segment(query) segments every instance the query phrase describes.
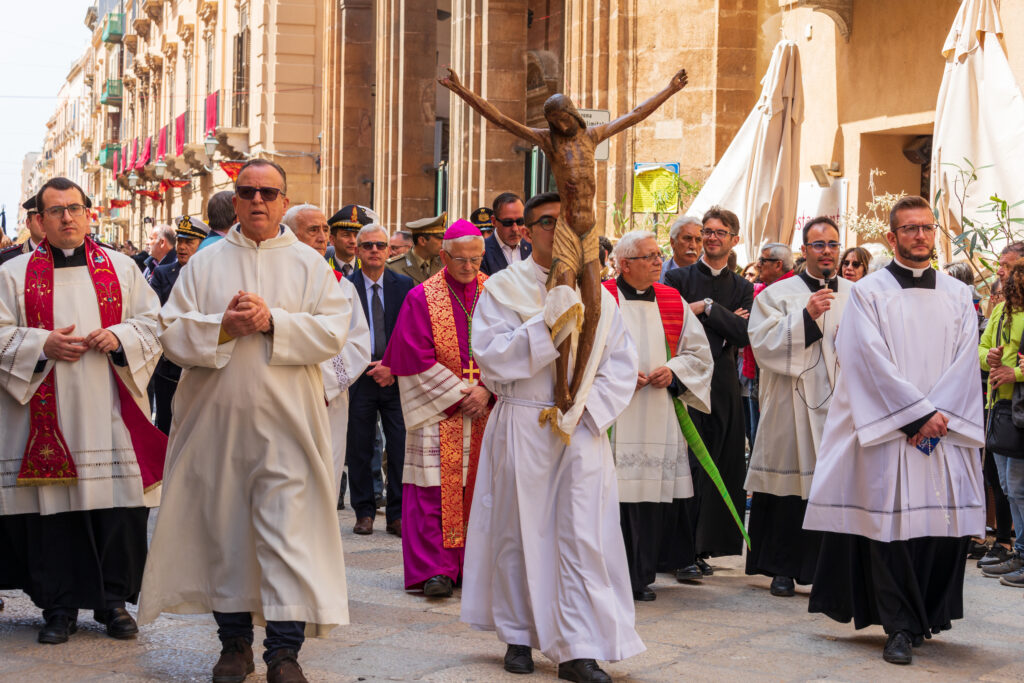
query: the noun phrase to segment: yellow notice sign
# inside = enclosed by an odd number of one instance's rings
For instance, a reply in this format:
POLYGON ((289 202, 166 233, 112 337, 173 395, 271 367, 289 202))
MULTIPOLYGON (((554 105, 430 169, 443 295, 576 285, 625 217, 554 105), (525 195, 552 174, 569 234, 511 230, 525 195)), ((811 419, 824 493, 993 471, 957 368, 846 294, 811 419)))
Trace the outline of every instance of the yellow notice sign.
POLYGON ((634 180, 632 206, 632 213, 677 213, 679 209, 679 163, 634 163, 634 180))

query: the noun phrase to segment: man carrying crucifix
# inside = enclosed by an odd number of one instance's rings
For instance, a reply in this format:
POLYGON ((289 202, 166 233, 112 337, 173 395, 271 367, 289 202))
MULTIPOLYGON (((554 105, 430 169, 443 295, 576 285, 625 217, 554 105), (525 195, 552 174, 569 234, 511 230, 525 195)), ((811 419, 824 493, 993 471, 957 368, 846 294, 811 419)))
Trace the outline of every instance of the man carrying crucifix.
POLYGON ((398 378, 404 420, 407 430, 403 479, 402 539, 406 589, 421 589, 426 597, 449 597, 462 572, 466 530, 483 433, 490 411, 491 393, 480 384, 480 371, 472 352, 472 316, 487 276, 479 272, 484 252, 484 240, 478 228, 463 219, 450 226, 444 234, 441 255, 445 268, 409 292, 401 311, 382 363, 398 378))
POLYGON ((599 236, 594 228, 596 179, 594 158, 597 145, 606 139, 644 120, 688 83, 685 69, 676 73, 666 88, 625 115, 605 124, 588 127, 568 96, 555 94, 545 102, 544 113, 549 125, 549 129, 531 129, 505 116, 497 108, 463 86, 455 72, 449 68, 448 76, 439 81, 490 122, 540 148, 551 164, 562 206, 560 218, 554 234, 553 262, 547 284, 549 290, 563 284, 574 290, 578 283, 583 313, 577 308, 574 314, 583 321, 577 345, 571 384, 567 380, 571 338, 567 338, 559 347, 559 358, 556 364, 555 403, 560 414, 553 424, 557 433, 572 434, 574 424, 563 424, 562 416, 569 412, 586 374, 584 370, 594 346, 600 312, 600 288, 599 236))

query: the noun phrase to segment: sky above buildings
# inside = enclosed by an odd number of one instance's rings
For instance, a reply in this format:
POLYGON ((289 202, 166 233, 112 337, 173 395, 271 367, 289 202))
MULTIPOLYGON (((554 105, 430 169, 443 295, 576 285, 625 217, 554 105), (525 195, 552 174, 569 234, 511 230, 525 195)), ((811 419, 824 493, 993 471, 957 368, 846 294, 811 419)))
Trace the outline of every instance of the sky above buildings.
POLYGON ((13 236, 17 231, 17 208, 21 201, 21 172, 23 158, 27 152, 42 150, 46 129, 46 122, 55 110, 58 102, 57 94, 74 61, 84 52, 91 35, 84 23, 87 6, 95 3, 88 0, 3 0, 0 4, 0 81, 0 204, 6 205, 7 233, 13 236))

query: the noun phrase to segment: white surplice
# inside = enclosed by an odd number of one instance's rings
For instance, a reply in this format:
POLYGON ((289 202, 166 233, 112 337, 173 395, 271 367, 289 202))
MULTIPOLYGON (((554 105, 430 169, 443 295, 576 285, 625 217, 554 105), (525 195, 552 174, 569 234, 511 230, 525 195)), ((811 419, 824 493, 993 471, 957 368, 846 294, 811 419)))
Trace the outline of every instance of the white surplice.
MULTIPOLYGON (((440 459, 440 424, 447 416, 445 410, 456 404, 465 397, 461 390, 473 385, 467 380, 456 375, 449 369, 438 362, 425 371, 414 375, 397 377, 401 396, 404 422, 407 433, 402 485, 409 484, 424 488, 441 486, 440 459)), ((467 480, 471 447, 472 421, 463 412, 463 485, 467 480)))
POLYGON ((761 415, 744 488, 750 492, 761 492, 779 496, 808 497, 826 417, 832 398, 838 367, 835 350, 836 335, 852 283, 840 278, 836 280, 838 291, 832 301, 830 309, 813 322, 823 336, 809 346, 806 345, 807 320, 804 313, 812 292, 801 276, 794 276, 772 284, 757 295, 749 318, 748 331, 751 346, 760 371, 759 400, 761 415))
MULTIPOLYGON (((34 372, 50 331, 26 326, 24 289, 29 253, 7 262, 0 271, 0 429, 0 515, 30 513, 51 514, 72 511, 159 505, 160 486, 144 494, 141 476, 128 431, 122 419, 118 391, 107 355, 88 350, 77 362, 47 361, 42 372, 34 372), (29 401, 51 368, 56 374, 58 422, 77 469, 78 479, 73 485, 15 486, 30 428, 29 401)), ((117 275, 122 297, 122 322, 108 328, 119 339, 128 365, 116 370, 144 413, 148 414, 146 388, 162 349, 157 339, 159 300, 131 258, 100 246, 101 252, 110 258, 117 275)), ((95 291, 87 266, 54 268, 54 328, 75 324, 74 335, 85 336, 102 326, 95 291)))
POLYGON ((348 389, 361 375, 371 361, 370 336, 368 323, 360 305, 356 288, 348 279, 342 278, 338 283, 352 310, 347 338, 341 353, 321 363, 321 368, 332 441, 332 455, 337 492, 340 496, 341 478, 344 470, 347 438, 349 399, 348 389))
MULTIPOLYGON (((618 479, 619 501, 623 503, 654 502, 666 503, 694 495, 687 446, 678 423, 673 404, 675 400, 667 390, 646 386, 636 391, 626 410, 619 417, 612 431, 611 442, 618 479)), ((619 304, 624 324, 637 345, 640 371, 646 374, 665 365, 687 389, 680 397, 685 404, 705 413, 710 412, 710 386, 713 364, 709 343, 702 325, 684 302, 684 323, 675 355, 668 359, 664 330, 657 302, 627 299, 620 287, 619 304)))
POLYGON ((138 622, 151 622, 160 612, 197 613, 214 612, 251 612, 255 621, 305 621, 307 635, 325 635, 336 625, 348 623, 347 597, 331 442, 320 363, 342 352, 354 307, 325 261, 286 230, 258 245, 234 228, 220 241, 197 253, 183 270, 160 317, 165 355, 184 369, 174 400, 163 500, 144 575, 138 622), (270 308, 275 328, 272 335, 258 333, 218 344, 222 317, 231 297, 240 290, 258 293, 270 308))
POLYGON ((531 646, 557 662, 585 657, 616 662, 645 650, 634 627, 634 608, 619 517, 616 475, 606 430, 627 406, 637 381, 637 352, 611 295, 602 289, 602 314, 607 331, 599 351, 597 368, 581 419, 567 447, 549 427, 538 422, 541 411, 553 405, 554 365, 558 353, 543 315, 546 273, 530 257, 487 279, 473 317, 474 358, 480 364, 484 384, 498 396, 484 435, 466 545, 461 620, 481 630, 495 630, 501 642, 531 646), (506 299, 512 292, 519 300, 511 306, 506 299))
POLYGON ((943 273, 935 273, 935 288, 903 288, 891 271, 893 264, 858 281, 852 288, 840 326, 836 346, 841 371, 826 421, 803 528, 858 535, 886 543, 921 537, 984 535, 985 501, 979 449, 984 439, 976 314, 968 287, 943 273), (900 429, 938 410, 949 418, 948 433, 929 456, 909 444, 907 435, 900 429))

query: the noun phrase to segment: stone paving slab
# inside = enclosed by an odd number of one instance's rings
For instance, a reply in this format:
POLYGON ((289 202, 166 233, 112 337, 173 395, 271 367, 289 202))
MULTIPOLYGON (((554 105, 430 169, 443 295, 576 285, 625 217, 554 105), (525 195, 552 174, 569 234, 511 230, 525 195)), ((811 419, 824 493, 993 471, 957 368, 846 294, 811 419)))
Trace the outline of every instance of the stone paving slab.
MULTIPOLYGON (((637 604, 637 625, 648 651, 625 661, 604 666, 620 682, 735 681, 750 683, 789 681, 870 682, 899 679, 901 683, 948 681, 1024 682, 1024 590, 1002 586, 969 564, 965 590, 966 617, 948 631, 916 648, 913 666, 889 666, 879 657, 886 637, 879 626, 860 631, 807 612, 808 589, 801 587, 793 598, 774 598, 767 593, 768 578, 744 576, 742 558, 713 559, 716 574, 700 582, 678 584, 670 575, 658 576, 656 602, 637 604)), ((377 683, 407 681, 503 683, 556 680, 558 667, 538 654, 534 676, 510 675, 501 668, 504 646, 490 633, 474 631, 458 621, 459 591, 451 600, 431 600, 403 590, 400 539, 384 533, 382 522, 371 536, 354 536, 352 510, 339 512, 346 558, 352 625, 337 628, 328 638, 308 640, 299 658, 310 681, 337 683, 377 683)), ((46 646, 35 643, 42 616, 23 593, 5 592, 6 608, 0 615, 0 683, 208 681, 219 650, 211 615, 163 615, 131 642, 109 639, 87 611, 80 614, 80 630, 66 645, 46 646)), ((266 668, 258 658, 256 673, 246 681, 265 682, 266 668)), ((265 634, 256 628, 258 644, 265 634)))

